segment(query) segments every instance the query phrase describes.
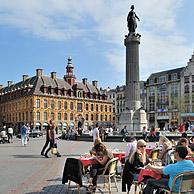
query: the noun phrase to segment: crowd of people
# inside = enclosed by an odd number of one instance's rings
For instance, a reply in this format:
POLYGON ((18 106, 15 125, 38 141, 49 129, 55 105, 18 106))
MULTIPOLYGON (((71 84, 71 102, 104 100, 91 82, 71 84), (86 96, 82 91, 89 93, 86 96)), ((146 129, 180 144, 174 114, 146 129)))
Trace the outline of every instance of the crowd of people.
MULTIPOLYGON (((135 137, 131 137, 128 139, 129 141, 126 146, 125 154, 125 158, 121 162, 123 163, 122 178, 122 192, 126 192, 130 193, 131 187, 134 181, 138 181, 139 175, 142 169, 148 169, 156 172, 161 175, 161 179, 156 179, 148 175, 144 178, 143 182, 145 186, 143 192, 145 194, 152 194, 156 189, 156 193, 161 193, 161 189, 170 189, 172 185, 172 181, 174 177, 178 174, 182 172, 190 171, 194 171, 194 163, 190 160, 186 160, 187 157, 194 157, 194 135, 190 138, 187 137, 187 133, 182 132, 182 137, 177 141, 170 139, 163 135, 159 135, 158 140, 155 145, 152 149, 148 154, 146 150, 147 148, 147 132, 146 128, 143 128, 143 139, 139 139, 138 142, 135 137)), ((88 186, 87 188, 89 193, 95 192, 97 184, 97 176, 103 172, 107 163, 114 157, 112 151, 102 142, 105 138, 106 134, 106 130, 105 130, 96 123, 94 129, 90 131, 93 138, 93 146, 90 151, 90 154, 96 162, 92 164, 88 170, 89 174, 88 181, 88 186)), ((58 139, 56 134, 57 132, 57 128, 54 121, 50 120, 49 124, 46 129, 46 138, 44 146, 42 147, 41 154, 44 157, 48 158, 51 157, 47 154, 50 152, 58 157, 62 157, 58 150, 57 141, 58 139)), ((29 136, 29 126, 24 123, 20 129, 21 139, 21 143, 24 148, 27 144, 29 136)), ((10 127, 6 128, 5 126, 3 130, 7 130, 8 140, 11 144, 13 141, 13 129, 10 127)), ((123 136, 123 140, 125 141, 127 131, 126 126, 118 132, 123 136)), ((149 132, 153 138, 157 135, 157 131, 153 127, 149 132)), ((176 183, 173 191, 177 191, 178 187, 178 183, 176 183)), ((113 133, 114 129, 109 129, 108 133, 113 133)))
MULTIPOLYGON (((146 152, 147 144, 145 140, 141 139, 137 141, 135 137, 130 137, 129 141, 126 147, 124 160, 122 161, 124 166, 122 173, 122 192, 126 192, 130 193, 131 187, 134 181, 138 181, 139 175, 142 169, 148 169, 152 170, 161 175, 161 177, 159 180, 149 176, 149 174, 143 181, 145 186, 143 192, 145 194, 153 194, 155 189, 157 193, 162 193, 162 188, 170 190, 172 183, 172 179, 178 174, 182 172, 190 171, 194 171, 194 163, 190 160, 186 160, 186 157, 194 157, 194 137, 190 138, 181 137, 178 141, 170 140, 164 136, 160 136, 158 141, 152 149, 149 154, 146 152)), ((107 148, 101 140, 100 135, 99 129, 99 125, 97 123, 93 131, 93 139, 94 147, 90 151, 91 156, 97 161, 90 166, 89 170, 88 189, 88 193, 95 192, 97 183, 97 175, 102 173, 108 161, 109 161, 113 158, 113 154, 110 149, 107 148)), ((177 191, 178 186, 179 185, 175 184, 174 190, 177 191)))

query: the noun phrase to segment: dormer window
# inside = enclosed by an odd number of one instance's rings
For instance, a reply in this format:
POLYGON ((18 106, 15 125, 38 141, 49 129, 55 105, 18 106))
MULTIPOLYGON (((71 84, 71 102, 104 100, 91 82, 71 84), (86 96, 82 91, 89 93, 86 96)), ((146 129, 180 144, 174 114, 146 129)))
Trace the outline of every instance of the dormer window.
POLYGON ((82 95, 80 91, 77 92, 77 96, 78 98, 82 97, 82 95))
POLYGON ((93 99, 96 99, 96 93, 93 93, 93 99))

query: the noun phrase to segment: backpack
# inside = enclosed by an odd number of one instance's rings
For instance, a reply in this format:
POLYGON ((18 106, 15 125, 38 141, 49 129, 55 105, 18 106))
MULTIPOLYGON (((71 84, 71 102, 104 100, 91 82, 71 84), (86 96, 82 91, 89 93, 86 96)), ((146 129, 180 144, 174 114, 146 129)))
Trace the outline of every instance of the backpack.
POLYGON ((125 133, 125 129, 124 127, 121 131, 121 134, 124 134, 125 133))

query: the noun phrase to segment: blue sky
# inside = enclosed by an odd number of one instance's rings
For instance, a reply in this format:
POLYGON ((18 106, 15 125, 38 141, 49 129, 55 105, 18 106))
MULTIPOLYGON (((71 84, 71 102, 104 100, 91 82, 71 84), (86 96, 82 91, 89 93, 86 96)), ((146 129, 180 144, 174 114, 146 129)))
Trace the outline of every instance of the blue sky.
POLYGON ((127 32, 126 18, 131 4, 135 4, 135 13, 141 18, 136 31, 142 35, 140 47, 140 74, 141 80, 146 80, 151 73, 185 66, 189 60, 194 50, 194 29, 193 25, 194 13, 194 1, 188 0, 151 0, 147 1, 137 0, 98 0, 96 1, 86 0, 17 0, 12 1, 0 0, 0 61, 1 71, 0 84, 7 85, 7 81, 11 80, 15 83, 22 80, 22 75, 27 74, 34 77, 36 68, 44 68, 44 75, 50 75, 50 72, 56 71, 59 78, 64 76, 68 56, 72 56, 76 76, 78 81, 87 76, 89 83, 93 80, 99 80, 99 86, 104 88, 109 87, 113 88, 117 86, 125 83, 125 48, 123 44, 124 37, 127 32))

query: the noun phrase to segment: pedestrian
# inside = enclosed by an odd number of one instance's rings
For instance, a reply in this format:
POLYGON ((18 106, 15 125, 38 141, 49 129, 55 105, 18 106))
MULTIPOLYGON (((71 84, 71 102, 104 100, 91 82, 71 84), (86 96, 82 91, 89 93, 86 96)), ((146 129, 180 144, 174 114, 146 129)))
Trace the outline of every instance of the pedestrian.
POLYGON ((27 130, 26 134, 27 132, 27 141, 29 141, 30 128, 29 124, 26 124, 27 130))
POLYGON ((123 142, 126 141, 126 136, 127 130, 127 126, 123 126, 125 127, 123 129, 122 127, 121 134, 123 138, 122 142, 123 140, 123 142))
POLYGON ((10 126, 8 129, 8 134, 7 132, 8 136, 8 143, 13 143, 13 128, 10 126))
POLYGON ((146 136, 148 136, 148 132, 146 126, 144 126, 143 129, 142 133, 144 141, 148 142, 146 141, 148 141, 148 137, 146 136))
POLYGON ((62 157, 61 156, 57 149, 57 145, 56 132, 56 127, 54 123, 54 121, 50 120, 50 126, 48 131, 48 135, 50 144, 49 148, 47 149, 44 156, 47 158, 49 158, 48 153, 51 149, 54 150, 56 150, 56 153, 52 153, 54 154, 58 157, 62 157))
POLYGON ((49 144, 50 141, 49 136, 50 125, 48 125, 46 129, 46 141, 41 151, 41 155, 44 156, 45 156, 44 151, 45 153, 45 150, 49 144))
POLYGON ((93 137, 93 144, 97 138, 100 138, 99 133, 99 125, 97 122, 95 127, 96 128, 94 128, 92 133, 93 137))
POLYGON ((22 146, 26 146, 27 144, 27 131, 28 129, 26 125, 25 124, 24 122, 23 127, 22 125, 20 132, 21 130, 21 140, 22 146))

